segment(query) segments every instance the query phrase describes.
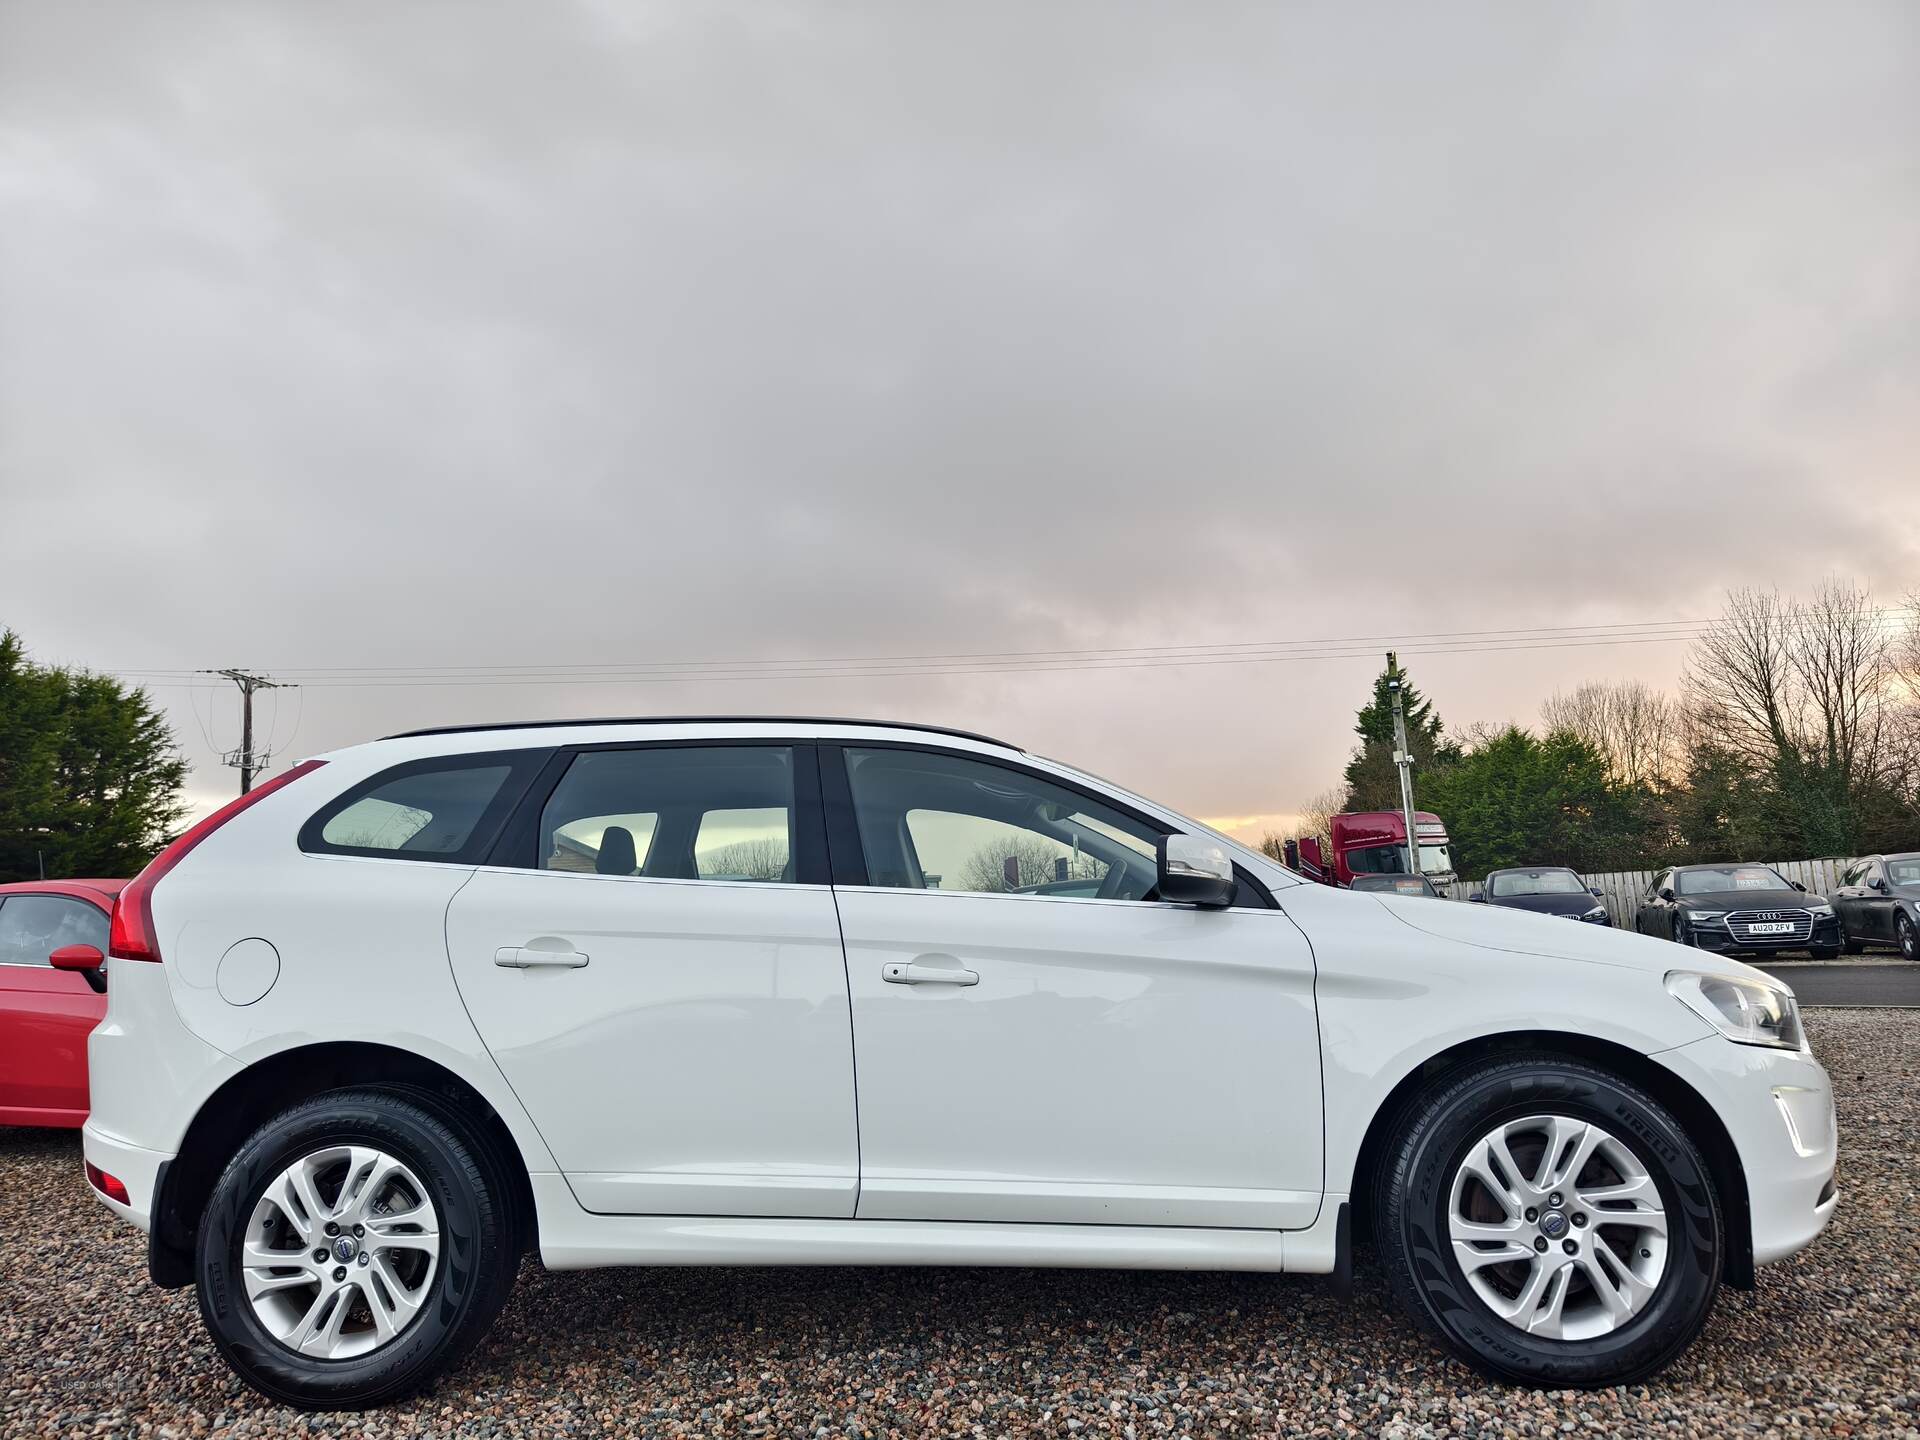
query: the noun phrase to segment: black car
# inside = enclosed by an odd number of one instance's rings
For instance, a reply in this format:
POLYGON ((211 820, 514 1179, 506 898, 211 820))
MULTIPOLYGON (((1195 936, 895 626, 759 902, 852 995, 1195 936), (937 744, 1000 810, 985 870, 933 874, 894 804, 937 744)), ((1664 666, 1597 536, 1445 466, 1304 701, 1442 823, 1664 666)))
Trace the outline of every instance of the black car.
POLYGON ((1767 955, 1783 950, 1806 950, 1820 960, 1840 954, 1839 920, 1826 900, 1809 896, 1802 885, 1785 879, 1769 866, 1752 862, 1676 867, 1656 874, 1637 908, 1636 929, 1641 933, 1719 952, 1767 955))
POLYGON ((1894 944, 1906 960, 1920 960, 1920 851, 1900 854, 1867 856, 1852 862, 1843 873, 1840 886, 1829 899, 1839 919, 1843 944, 1849 953, 1859 953, 1867 944, 1894 944))
POLYGON ((1600 901, 1601 891, 1588 887, 1579 875, 1565 867, 1516 867, 1492 871, 1487 877, 1482 887, 1469 895, 1469 901, 1560 916, 1603 925, 1611 923, 1606 907, 1600 901))
POLYGON ((1356 875, 1348 888, 1356 891, 1379 892, 1439 899, 1444 898, 1425 875, 1375 873, 1356 875))

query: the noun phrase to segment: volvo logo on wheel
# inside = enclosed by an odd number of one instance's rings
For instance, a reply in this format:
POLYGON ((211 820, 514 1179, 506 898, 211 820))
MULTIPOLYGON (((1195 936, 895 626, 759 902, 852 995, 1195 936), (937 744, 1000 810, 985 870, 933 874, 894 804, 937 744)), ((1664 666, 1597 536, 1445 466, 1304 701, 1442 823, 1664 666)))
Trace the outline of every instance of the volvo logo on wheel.
POLYGON ((336 1259, 343 1263, 353 1260, 356 1252, 355 1242, 347 1236, 340 1236, 334 1242, 333 1248, 336 1259))
POLYGON ((1540 1221, 1540 1231, 1550 1239, 1559 1239, 1568 1228, 1568 1220, 1563 1212, 1556 1210, 1549 1210, 1542 1214, 1540 1221))

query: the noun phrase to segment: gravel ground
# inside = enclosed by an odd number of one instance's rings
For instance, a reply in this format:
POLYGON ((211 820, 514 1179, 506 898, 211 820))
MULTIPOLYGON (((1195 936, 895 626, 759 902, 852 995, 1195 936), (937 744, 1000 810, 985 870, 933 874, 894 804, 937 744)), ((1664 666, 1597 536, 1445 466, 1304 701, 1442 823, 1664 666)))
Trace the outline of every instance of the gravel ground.
POLYGON ((191 1291, 158 1292, 145 1282, 143 1241, 83 1194, 76 1136, 0 1129, 0 1435, 502 1435, 842 1436, 1221 1435, 1547 1436, 1920 1435, 1920 1232, 1914 1225, 1920 1121, 1920 1022, 1900 1011, 1814 1011, 1809 1018, 1817 1050, 1838 1082, 1844 1200, 1828 1233, 1807 1254, 1764 1272, 1757 1294, 1723 1291, 1704 1337, 1657 1383, 1600 1392, 1535 1393, 1493 1385, 1429 1347, 1389 1306, 1363 1261, 1353 1302, 1341 1305, 1308 1277, 961 1270, 634 1270, 549 1274, 531 1260, 490 1339, 431 1395, 374 1415, 308 1416, 263 1402, 234 1379, 204 1337, 191 1291))

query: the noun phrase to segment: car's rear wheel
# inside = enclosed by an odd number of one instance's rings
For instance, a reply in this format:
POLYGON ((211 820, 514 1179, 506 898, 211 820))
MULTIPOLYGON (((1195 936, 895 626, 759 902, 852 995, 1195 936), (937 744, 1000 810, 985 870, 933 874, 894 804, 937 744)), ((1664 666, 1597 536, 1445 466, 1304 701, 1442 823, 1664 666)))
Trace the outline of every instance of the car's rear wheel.
POLYGON ((1543 1055, 1489 1061, 1455 1074, 1407 1112, 1377 1175, 1374 1228, 1389 1281, 1410 1314, 1452 1349, 1497 1378, 1547 1387, 1626 1384, 1657 1372, 1690 1343, 1707 1318, 1720 1277, 1725 1246, 1721 1213, 1712 1178, 1686 1133, 1663 1107, 1631 1083, 1583 1061, 1543 1055))
POLYGON ((1913 922, 1906 914, 1902 913, 1896 918, 1895 937, 1901 957, 1909 961, 1920 960, 1920 937, 1913 922))
POLYGON ((459 1359, 484 1334, 510 1289, 516 1260, 506 1181, 493 1157, 446 1119, 405 1096, 378 1091, 342 1091, 315 1097, 268 1122, 244 1144, 217 1182, 200 1227, 197 1251, 200 1308, 217 1347, 244 1380, 271 1398, 310 1408, 356 1408, 401 1399, 459 1359))

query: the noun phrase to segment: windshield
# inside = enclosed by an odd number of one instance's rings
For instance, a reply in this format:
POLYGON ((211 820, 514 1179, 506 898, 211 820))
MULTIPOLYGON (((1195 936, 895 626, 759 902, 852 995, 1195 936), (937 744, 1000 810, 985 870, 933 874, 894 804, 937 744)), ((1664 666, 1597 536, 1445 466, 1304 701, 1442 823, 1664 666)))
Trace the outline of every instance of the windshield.
POLYGON ((1768 867, 1744 865, 1740 866, 1708 867, 1680 871, 1677 876, 1679 895, 1696 895, 1739 890, 1783 890, 1791 888, 1785 880, 1768 867))
POLYGON ((1890 884, 1904 886, 1920 886, 1920 857, 1888 860, 1886 866, 1890 884))
POLYGON ((1404 874, 1395 875, 1376 874, 1357 876, 1351 886, 1352 890, 1373 891, 1438 898, 1438 893, 1427 879, 1404 874))
POLYGON ((1562 895, 1585 894, 1586 888, 1580 878, 1570 870, 1548 870, 1536 872, 1509 872, 1495 874, 1491 879, 1490 891, 1495 897, 1506 898, 1547 895, 1562 895))
MULTIPOLYGON (((1406 847, 1401 844, 1357 848, 1346 853, 1349 870, 1356 874, 1408 874, 1406 847)), ((1420 849, 1421 867, 1426 874, 1452 874, 1450 850, 1448 845, 1422 845, 1420 849)))

